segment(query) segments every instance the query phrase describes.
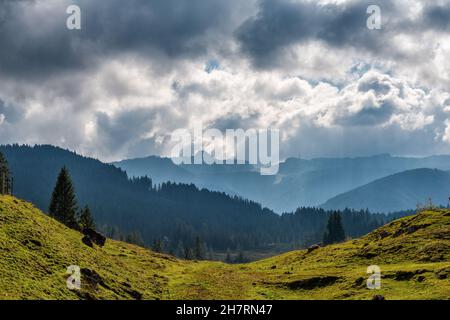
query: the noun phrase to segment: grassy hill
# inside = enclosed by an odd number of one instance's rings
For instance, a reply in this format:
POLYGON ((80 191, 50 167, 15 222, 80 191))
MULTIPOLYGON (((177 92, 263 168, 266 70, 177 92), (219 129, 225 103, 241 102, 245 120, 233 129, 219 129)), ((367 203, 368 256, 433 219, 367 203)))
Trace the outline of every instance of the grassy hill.
POLYGON ((111 240, 102 248, 89 248, 81 242, 82 235, 65 227, 42 213, 31 204, 10 196, 0 196, 0 299, 369 299, 375 294, 382 294, 388 299, 450 299, 450 211, 439 210, 423 212, 414 216, 398 220, 362 238, 308 252, 307 250, 297 251, 249 264, 229 265, 218 262, 201 262, 177 260, 169 256, 154 253, 143 248, 111 240), (382 272, 382 289, 372 291, 365 288, 366 268, 373 264, 380 265, 382 272), (66 286, 66 270, 69 265, 79 265, 82 269, 82 291, 69 291, 66 286))

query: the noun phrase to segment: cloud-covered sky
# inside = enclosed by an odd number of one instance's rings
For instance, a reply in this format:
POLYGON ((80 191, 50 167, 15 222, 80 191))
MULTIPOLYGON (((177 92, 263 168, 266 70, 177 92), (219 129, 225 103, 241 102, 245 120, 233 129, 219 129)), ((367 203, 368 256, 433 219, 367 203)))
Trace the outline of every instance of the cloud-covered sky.
POLYGON ((340 0, 330 1, 295 0, 26 0, 0 0, 0 143, 54 144, 108 161, 153 154, 170 155, 170 135, 175 129, 188 128, 201 121, 207 127, 222 129, 277 128, 281 135, 281 157, 356 156, 390 152, 397 155, 425 155, 450 152, 450 0, 426 1, 397 0, 393 1, 340 0), (366 27, 368 5, 378 5, 381 10, 382 26, 380 30, 371 30, 366 27), (74 3, 81 8, 81 30, 68 30, 66 8, 74 3))

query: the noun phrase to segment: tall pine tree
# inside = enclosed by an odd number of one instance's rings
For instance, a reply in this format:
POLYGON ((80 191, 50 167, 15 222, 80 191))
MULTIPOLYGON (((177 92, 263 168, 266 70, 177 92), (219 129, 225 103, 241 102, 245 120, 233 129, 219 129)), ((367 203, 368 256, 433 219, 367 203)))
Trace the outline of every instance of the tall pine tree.
POLYGON ((67 226, 74 229, 78 229, 79 228, 76 215, 77 213, 77 203, 74 189, 70 175, 68 169, 64 166, 61 170, 58 176, 57 180, 56 185, 53 192, 49 209, 49 214, 56 219, 67 226))
POLYGON ((340 242, 344 241, 346 237, 344 229, 342 225, 341 217, 339 213, 337 212, 333 212, 330 216, 327 225, 325 233, 323 239, 323 243, 326 244, 331 244, 340 242))

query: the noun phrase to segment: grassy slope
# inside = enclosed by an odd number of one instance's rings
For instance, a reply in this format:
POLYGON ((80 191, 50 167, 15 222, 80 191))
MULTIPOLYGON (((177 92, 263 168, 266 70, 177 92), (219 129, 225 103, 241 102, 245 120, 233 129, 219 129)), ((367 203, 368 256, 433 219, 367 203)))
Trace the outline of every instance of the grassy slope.
POLYGON ((112 240, 108 240, 104 248, 90 248, 81 242, 82 235, 67 228, 54 220, 43 214, 31 204, 11 197, 0 196, 0 298, 21 299, 76 299, 89 297, 103 299, 132 299, 134 291, 140 292, 145 299, 165 298, 165 290, 168 281, 167 277, 185 264, 170 257, 154 253, 139 247, 112 240), (82 268, 87 268, 96 272, 103 278, 106 286, 98 285, 96 289, 91 286, 84 286, 82 292, 71 291, 66 288, 66 270, 69 265, 78 265, 82 268))
POLYGON ((90 248, 81 243, 81 234, 68 229, 45 215, 28 203, 11 197, 0 196, 0 299, 74 299, 85 298, 108 299, 131 299, 140 296, 144 299, 368 299, 375 294, 382 294, 388 299, 450 299, 450 211, 430 211, 396 221, 360 239, 318 249, 310 253, 304 250, 289 253, 250 264, 228 265, 217 262, 192 262, 182 261, 125 243, 109 240, 104 248, 90 248), (95 271, 104 281, 95 285, 92 280, 83 278, 81 292, 66 289, 66 268, 72 264, 95 271), (381 289, 372 291, 365 288, 366 268, 374 263, 381 267, 383 276, 381 289))

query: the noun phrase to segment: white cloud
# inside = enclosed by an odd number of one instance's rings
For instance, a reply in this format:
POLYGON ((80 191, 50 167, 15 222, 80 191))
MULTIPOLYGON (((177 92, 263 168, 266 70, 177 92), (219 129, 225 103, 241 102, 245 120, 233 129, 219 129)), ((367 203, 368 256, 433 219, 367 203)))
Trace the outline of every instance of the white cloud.
MULTIPOLYGON (((58 65, 58 72, 51 70, 44 75, 24 77, 25 69, 15 72, 4 64, 0 66, 0 143, 50 143, 74 149, 82 153, 108 160, 151 154, 170 154, 169 135, 177 128, 188 128, 198 122, 223 130, 227 128, 279 128, 282 136, 282 156, 332 156, 382 153, 413 154, 449 153, 450 135, 449 123, 450 97, 450 36, 447 29, 426 25, 423 16, 427 6, 416 5, 404 11, 404 16, 389 16, 391 24, 370 38, 377 43, 364 42, 358 45, 362 30, 343 27, 340 31, 354 33, 341 35, 346 45, 336 45, 331 36, 295 37, 293 42, 280 28, 278 36, 286 36, 280 50, 270 57, 274 59, 267 67, 255 66, 248 54, 244 54, 235 32, 249 15, 256 15, 256 8, 245 4, 245 10, 229 10, 226 20, 217 24, 202 13, 202 25, 188 29, 194 34, 167 39, 158 38, 154 46, 161 45, 163 50, 143 50, 135 43, 125 51, 123 45, 106 41, 104 52, 94 50, 88 54, 96 57, 87 65, 63 69, 67 61, 43 61, 47 66, 58 65), (188 48, 200 38, 202 50, 170 55, 172 47, 188 48), (219 40, 213 40, 210 33, 202 31, 203 26, 220 34, 219 40), (206 73, 205 65, 213 59, 219 65, 206 73), (415 28, 411 21, 421 25, 415 28)), ((30 54, 28 70, 38 70, 39 57, 30 54)), ((183 20, 190 21, 191 11, 184 7, 183 20)), ((44 29, 50 34, 54 24, 46 24, 44 29)), ((140 44, 147 40, 143 32, 138 39, 140 44)), ((408 1, 399 1, 398 6, 405 9, 408 1)), ((170 31, 170 26, 162 21, 165 33, 170 31)), ((52 10, 50 3, 39 12, 52 10)), ((70 56, 70 62, 77 64, 78 58, 70 56)), ((216 0, 216 5, 226 6, 226 2, 216 0)), ((8 44, 16 44, 11 33, 8 44)), ((90 47, 84 42, 82 53, 90 47)), ((332 17, 327 17, 328 24, 333 22, 332 17)), ((115 40, 123 40, 124 33, 115 40)), ((0 32, 0 38, 9 36, 0 32)), ((315 5, 312 1, 306 8, 315 5)))

